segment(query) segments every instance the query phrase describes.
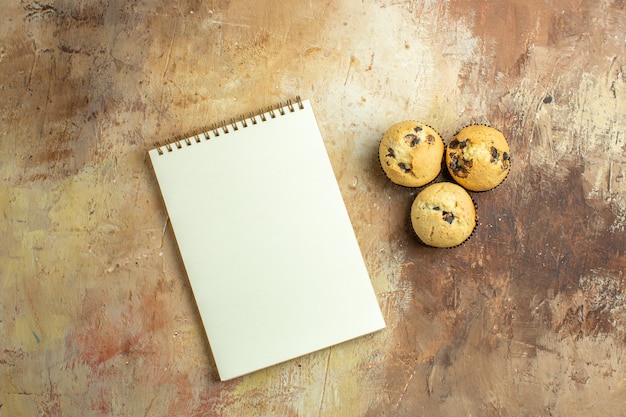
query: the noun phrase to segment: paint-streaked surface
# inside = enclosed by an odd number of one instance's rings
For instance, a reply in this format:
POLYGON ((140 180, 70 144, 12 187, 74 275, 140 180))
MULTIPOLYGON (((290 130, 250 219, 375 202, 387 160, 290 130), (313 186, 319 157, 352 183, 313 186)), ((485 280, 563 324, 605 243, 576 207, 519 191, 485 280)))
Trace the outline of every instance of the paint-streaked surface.
MULTIPOLYGON (((517 1, 316 1, 296 3, 264 1, 147 1, 138 3, 71 0, 60 2, 16 2, 4 6, 0 36, 0 300, 0 416, 41 415, 381 416, 479 415, 484 416, 619 415, 626 397, 626 276, 626 157, 626 10, 623 2, 517 1), (298 95, 311 99, 388 326, 385 331, 225 383, 219 383, 146 153, 153 143, 298 95), (441 251, 420 246, 411 235, 407 213, 416 191, 392 185, 377 166, 378 141, 387 127, 403 119, 418 119, 436 128, 446 140, 468 123, 488 123, 504 131, 511 145, 513 164, 508 180, 491 192, 474 194, 481 222, 473 238, 460 248, 441 251)), ((305 155, 292 155, 293 169, 305 155)))

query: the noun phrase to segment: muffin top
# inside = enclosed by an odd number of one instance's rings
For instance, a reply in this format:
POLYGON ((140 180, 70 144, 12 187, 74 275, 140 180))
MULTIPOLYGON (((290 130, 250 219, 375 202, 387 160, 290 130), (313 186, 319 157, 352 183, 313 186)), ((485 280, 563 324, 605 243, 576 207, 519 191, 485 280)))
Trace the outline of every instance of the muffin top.
POLYGON ((506 139, 500 131, 494 128, 482 125, 471 125, 460 130, 452 139, 446 148, 445 159, 447 168, 454 180, 467 189, 473 191, 486 191, 496 187, 506 178, 510 169, 510 150, 506 139))
POLYGON ((399 185, 410 187, 420 187, 434 180, 439 174, 444 151, 444 145, 441 137, 432 127, 416 121, 404 121, 393 125, 386 131, 381 140, 379 148, 379 159, 384 172, 391 181, 399 185))
POLYGON ((423 243, 430 246, 442 248, 448 248, 460 245, 470 237, 476 226, 477 213, 474 202, 465 189, 458 185, 450 182, 439 182, 424 188, 416 197, 411 208, 411 221, 414 231, 423 243))

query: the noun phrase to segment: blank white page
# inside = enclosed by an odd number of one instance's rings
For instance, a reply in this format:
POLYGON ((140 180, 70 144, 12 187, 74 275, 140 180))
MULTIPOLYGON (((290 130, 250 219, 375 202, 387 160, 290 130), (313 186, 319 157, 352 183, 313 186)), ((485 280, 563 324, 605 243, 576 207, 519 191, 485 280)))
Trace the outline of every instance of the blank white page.
POLYGON ((299 102, 279 109, 264 113, 265 121, 259 115, 246 121, 228 125, 228 134, 221 129, 201 134, 175 144, 153 149, 149 153, 182 258, 221 379, 226 380, 382 329, 385 324, 346 209, 309 101, 299 102))

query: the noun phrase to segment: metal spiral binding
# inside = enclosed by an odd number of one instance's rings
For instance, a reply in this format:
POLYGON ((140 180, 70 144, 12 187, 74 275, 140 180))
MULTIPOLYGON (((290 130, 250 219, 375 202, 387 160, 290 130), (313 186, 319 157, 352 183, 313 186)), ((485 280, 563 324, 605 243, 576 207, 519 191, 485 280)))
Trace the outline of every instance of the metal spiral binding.
POLYGON ((294 112, 296 108, 303 109, 304 107, 300 96, 296 96, 295 103, 291 100, 279 103, 273 107, 269 107, 265 110, 260 110, 256 113, 252 112, 232 119, 228 122, 224 121, 209 126, 193 133, 187 136, 176 136, 174 141, 163 144, 156 142, 155 146, 159 155, 163 155, 167 152, 173 152, 175 148, 180 149, 191 146, 195 143, 199 143, 209 140, 213 137, 218 137, 222 134, 228 134, 242 128, 246 128, 284 115, 288 112, 294 112))

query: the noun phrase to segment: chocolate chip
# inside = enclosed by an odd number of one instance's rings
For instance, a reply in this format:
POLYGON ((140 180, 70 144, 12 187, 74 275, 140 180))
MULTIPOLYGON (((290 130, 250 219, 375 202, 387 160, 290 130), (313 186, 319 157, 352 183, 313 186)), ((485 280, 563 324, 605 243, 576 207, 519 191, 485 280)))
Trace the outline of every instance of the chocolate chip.
POLYGON ((414 134, 408 134, 404 136, 404 139, 407 144, 412 147, 415 147, 418 143, 419 145, 420 139, 414 134))
POLYGON ((388 153, 384 156, 394 158, 396 157, 395 152, 393 148, 388 148, 388 153))
POLYGON ((450 161, 448 165, 453 174, 460 178, 466 178, 468 175, 468 171, 465 166, 469 163, 469 168, 473 164, 473 160, 467 161, 466 162, 463 158, 464 164, 461 164, 457 155, 456 152, 450 153, 450 161))
POLYGON ((459 144, 459 141, 457 139, 453 139, 448 145, 448 146, 450 149, 454 149, 458 148, 459 144))
POLYGON ((460 142, 459 141, 459 145, 460 149, 464 149, 467 146, 469 139, 466 139, 464 140, 460 142))
POLYGON ((443 211, 442 213, 442 217, 444 221, 449 222, 447 223, 452 224, 455 218, 454 214, 451 212, 443 211))
POLYGON ((433 210, 437 211, 441 210, 441 207, 437 206, 436 206, 432 208, 433 210))
POLYGON ((457 155, 456 152, 452 152, 449 154, 449 158, 450 160, 449 165, 450 169, 455 170, 459 168, 460 168, 459 160, 457 155))
POLYGON ((472 168, 473 166, 473 159, 467 159, 463 158, 463 166, 467 168, 472 168))
POLYGON ((413 130, 417 133, 423 130, 423 128, 419 126, 416 126, 413 130))
POLYGON ((493 163, 495 163, 496 162, 499 155, 499 153, 497 149, 493 146, 491 146, 490 149, 491 154, 491 158, 490 162, 493 163))
POLYGON ((552 102, 553 100, 552 96, 548 95, 543 99, 543 103, 546 104, 548 104, 552 102))
POLYGON ((429 134, 427 137, 427 141, 429 144, 433 144, 435 142, 435 138, 434 136, 429 134))
POLYGON ((411 168, 406 164, 402 162, 398 164, 398 167, 405 173, 407 173, 411 171, 411 168))
POLYGON ((508 152, 504 152, 502 155, 502 170, 505 171, 509 169, 510 163, 510 156, 508 152))
POLYGON ((491 146, 490 149, 492 158, 497 158, 499 154, 498 149, 493 146, 491 146))

